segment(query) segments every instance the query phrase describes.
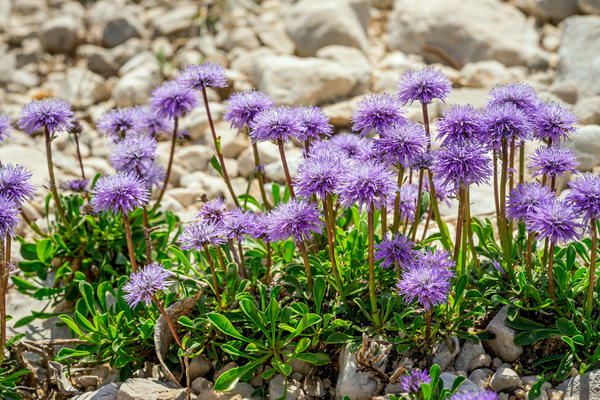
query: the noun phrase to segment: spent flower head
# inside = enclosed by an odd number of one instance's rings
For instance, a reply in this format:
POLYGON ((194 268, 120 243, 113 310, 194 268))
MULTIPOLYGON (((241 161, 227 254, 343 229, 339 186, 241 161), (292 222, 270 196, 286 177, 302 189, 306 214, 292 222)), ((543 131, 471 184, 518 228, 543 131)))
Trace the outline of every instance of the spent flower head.
POLYGON ((555 196, 553 192, 549 187, 538 182, 531 182, 529 183, 521 183, 510 192, 506 202, 506 215, 513 220, 517 220, 526 221, 535 210, 543 204, 554 201, 555 196))
POLYGON ((443 72, 432 67, 410 70, 405 72, 400 79, 397 85, 398 94, 400 99, 404 104, 418 101, 423 104, 431 103, 436 98, 443 101, 451 91, 451 83, 443 72))
POLYGON ((250 125, 253 121, 257 114, 266 109, 273 107, 275 104, 269 95, 259 91, 250 91, 233 94, 227 101, 227 104, 225 108, 225 113, 222 120, 230 121, 232 127, 238 128, 238 132, 242 130, 245 125, 250 125))
POLYGON ((251 131, 250 135, 253 143, 265 141, 280 141, 287 142, 290 137, 297 137, 302 134, 303 128, 301 113, 296 107, 279 106, 266 109, 257 114, 254 119, 250 124, 251 131))
POLYGON ((451 143, 462 144, 466 142, 476 143, 484 140, 483 120, 480 111, 476 110, 470 105, 453 105, 443 113, 442 117, 437 121, 438 133, 437 139, 443 139, 442 146, 446 146, 451 143))
POLYGON ((68 131, 72 126, 74 122, 74 114, 69 103, 58 99, 50 98, 45 99, 34 100, 24 106, 21 110, 18 125, 20 129, 24 130, 26 134, 30 135, 43 128, 47 128, 49 133, 53 135, 57 131, 68 131))
POLYGON ((386 236, 376 247, 375 260, 381 260, 380 265, 385 268, 397 266, 404 268, 412 263, 416 259, 418 252, 413 248, 414 244, 411 240, 399 233, 389 238, 386 236))
POLYGON ((591 221, 596 222, 600 217, 600 177, 590 173, 586 173, 576 177, 568 183, 570 190, 567 194, 565 199, 572 207, 576 213, 583 216, 583 219, 586 225, 591 221))
POLYGON ((361 210, 365 205, 368 209, 373 205, 378 209, 386 209, 387 205, 393 198, 398 188, 392 172, 383 164, 371 161, 356 162, 351 165, 343 176, 340 177, 340 182, 337 188, 340 202, 346 207, 351 207, 357 204, 361 210))
POLYGON ((359 132, 364 136, 372 130, 379 131, 394 125, 404 123, 408 120, 403 116, 404 112, 401 107, 400 101, 397 96, 386 94, 375 94, 371 93, 358 102, 351 119, 353 132, 359 132))
POLYGON ((147 205, 149 200, 149 194, 145 184, 136 174, 124 172, 117 172, 116 174, 102 177, 96 183, 91 193, 92 197, 91 204, 96 212, 107 212, 111 209, 116 215, 120 210, 124 216, 138 208, 147 205))
POLYGON ((0 163, 0 196, 13 200, 19 208, 24 202, 32 199, 35 191, 35 189, 31 182, 32 173, 21 165, 6 164, 2 165, 0 163))
POLYGON ((315 232, 321 232, 323 225, 320 212, 314 203, 293 199, 286 203, 280 203, 270 212, 269 223, 269 238, 271 242, 292 238, 295 243, 304 242, 310 240, 315 232))
POLYGON ((187 114, 197 105, 197 101, 195 93, 190 89, 181 85, 175 81, 168 81, 155 88, 152 92, 151 101, 152 107, 158 116, 164 118, 173 119, 181 117, 187 114))
POLYGON ((168 280, 172 275, 171 271, 167 270, 161 263, 152 263, 131 274, 129 281, 123 287, 123 291, 127 294, 123 297, 131 308, 135 308, 139 303, 143 302, 146 306, 150 306, 159 291, 166 290, 169 286, 173 284, 173 281, 168 280))
POLYGON ((373 140, 373 152, 380 159, 390 164, 399 164, 405 168, 410 167, 418 157, 426 150, 428 143, 428 139, 425 130, 421 124, 410 121, 406 123, 395 125, 382 130, 379 137, 373 140))
POLYGON ((200 90, 204 88, 213 87, 223 88, 227 86, 227 79, 224 68, 218 64, 210 62, 196 65, 189 65, 181 72, 177 78, 177 82, 182 86, 189 89, 200 90))
POLYGON ((542 239, 548 238, 552 243, 569 243, 579 238, 581 225, 578 221, 577 214, 575 210, 565 202, 555 199, 554 201, 543 203, 533 211, 526 222, 529 232, 537 232, 539 237, 542 239))
POLYGON ((541 175, 550 178, 561 176, 566 172, 576 172, 576 168, 579 164, 577 157, 573 151, 565 147, 559 146, 543 146, 535 150, 535 151, 530 157, 528 167, 534 170, 533 176, 541 175))

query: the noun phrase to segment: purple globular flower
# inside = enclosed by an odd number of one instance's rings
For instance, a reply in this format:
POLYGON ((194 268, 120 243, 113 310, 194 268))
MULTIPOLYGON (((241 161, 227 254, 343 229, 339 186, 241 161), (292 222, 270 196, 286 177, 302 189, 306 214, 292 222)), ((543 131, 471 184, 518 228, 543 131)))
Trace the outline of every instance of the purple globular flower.
POLYGON ((394 197, 398 187, 394 179, 393 173, 383 164, 371 161, 361 162, 354 163, 341 178, 337 190, 340 202, 345 206, 349 208, 357 204, 361 210, 363 206, 370 208, 372 204, 378 209, 385 209, 389 203, 394 197))
POLYGON ((73 179, 66 182, 61 186, 65 190, 70 190, 76 192, 82 192, 86 190, 88 183, 89 185, 89 180, 87 179, 73 179))
POLYGON ((565 202, 556 199, 556 200, 542 204, 533 211, 526 222, 529 232, 537 232, 539 237, 542 239, 548 238, 552 243, 569 243, 579 238, 579 231, 581 224, 577 222, 577 215, 575 210, 565 202))
POLYGON ((600 217, 600 177, 590 173, 586 173, 576 177, 568 183, 570 190, 566 196, 565 200, 571 205, 575 212, 583 216, 584 223, 588 224, 590 220, 597 221, 600 217))
POLYGON ((397 266, 404 268, 412 263, 416 259, 418 252, 413 249, 414 243, 409 239, 399 233, 390 238, 386 237, 376 246, 375 260, 381 261, 380 265, 385 268, 397 266))
POLYGON ((238 242, 242 242, 244 239, 244 235, 252 233, 252 227, 255 221, 254 214, 249 211, 245 211, 239 207, 226 213, 224 219, 224 226, 227 232, 227 238, 234 239, 238 242))
POLYGON ((406 373, 402 376, 400 380, 400 385, 402 389, 405 393, 418 393, 421 389, 421 383, 431 383, 431 378, 427 371, 422 371, 413 369, 406 373))
POLYGON ((551 140, 552 144, 557 145, 567 139, 570 134, 574 133, 576 129, 574 125, 579 121, 573 112, 559 104, 554 102, 549 102, 540 104, 537 111, 533 116, 534 136, 541 140, 551 140))
POLYGON ((530 138, 530 134, 532 127, 529 121, 527 114, 513 104, 508 103, 503 105, 490 106, 483 111, 483 122, 484 134, 487 142, 492 143, 497 149, 500 145, 503 138, 509 140, 515 140, 521 142, 530 138))
POLYGON ((329 122, 329 119, 319 107, 308 106, 298 108, 303 129, 295 137, 298 141, 303 142, 309 139, 319 139, 321 135, 326 136, 331 136, 333 129, 329 122))
POLYGON ((210 87, 217 87, 222 88, 227 86, 227 79, 224 68, 218 64, 209 62, 196 65, 189 65, 181 72, 177 78, 177 82, 182 86, 189 89, 198 90, 210 87))
POLYGON ((398 97, 387 94, 375 94, 371 93, 358 102, 351 118, 352 126, 352 131, 357 132, 364 136, 372 130, 379 132, 381 130, 397 124, 403 124, 408 120, 403 116, 403 112, 398 97))
POLYGON ((483 390, 478 392, 472 391, 466 391, 455 394, 451 396, 449 400, 501 400, 498 394, 494 392, 487 390, 483 390))
POLYGON ((0 241, 3 241, 7 235, 12 236, 14 235, 14 229, 19 221, 18 217, 19 213, 19 207, 15 201, 10 198, 4 196, 0 196, 0 241))
POLYGON ((366 160, 371 158, 373 150, 372 141, 360 137, 356 135, 348 134, 339 134, 333 136, 330 140, 331 145, 345 153, 348 158, 359 160, 366 160))
POLYGON ((543 204, 554 201, 555 197, 553 191, 547 186, 543 185, 538 182, 533 182, 529 183, 521 183, 510 192, 506 202, 506 215, 511 219, 525 221, 529 218, 532 212, 543 204))
POLYGON ((35 189, 31 182, 32 173, 21 165, 7 164, 0 166, 0 196, 13 200, 16 204, 19 208, 24 202, 32 199, 35 191, 35 189))
POLYGON ((426 150, 426 151, 420 154, 416 157, 410 167, 416 170, 423 169, 428 169, 432 167, 433 165, 434 156, 432 151, 430 150, 426 150))
POLYGON ((49 99, 35 100, 24 106, 21 110, 18 125, 20 129, 24 130, 26 134, 30 135, 39 130, 45 127, 52 135, 57 131, 67 131, 73 126, 74 120, 74 114, 69 103, 58 99, 48 98, 49 99))
POLYGON ((561 176, 566 172, 576 172, 576 168, 579 164, 577 157, 573 151, 565 147, 557 146, 550 147, 546 146, 542 146, 536 150, 530 157, 528 165, 529 168, 534 170, 533 176, 541 175, 550 178, 561 176))
POLYGON ((120 108, 111 110, 105 113, 96 123, 97 129, 115 140, 120 139, 129 134, 139 134, 146 128, 141 110, 135 107, 128 107, 126 108, 120 108))
POLYGON ((443 139, 442 147, 452 143, 462 144, 466 142, 480 142, 484 140, 483 122, 481 113, 470 105, 453 105, 443 113, 442 117, 437 122, 438 133, 437 140, 443 139))
POLYGON ((218 198, 207 202, 201 207, 199 214, 198 212, 197 217, 210 222, 216 224, 224 223, 224 219, 227 211, 226 206, 222 198, 218 198))
POLYGON ((459 145, 452 143, 448 147, 439 149, 435 154, 433 164, 433 171, 436 176, 442 177, 444 184, 452 183, 457 188, 461 186, 467 187, 472 184, 480 184, 484 183, 488 180, 492 173, 491 164, 491 160, 486 151, 481 145, 474 143, 459 145))
POLYGON ((254 220, 250 227, 250 235, 256 239, 260 239, 266 242, 266 243, 270 242, 269 235, 269 229, 270 213, 259 214, 261 213, 252 213, 254 220))
POLYGON ((436 98, 443 101, 451 91, 451 83, 446 76, 439 70, 432 67, 406 71, 400 79, 397 85, 397 88, 400 100, 405 104, 409 103, 411 104, 415 101, 425 104, 431 103, 436 98))
POLYGON ((261 142, 270 140, 276 142, 280 140, 287 142, 290 137, 297 137, 301 135, 304 128, 302 122, 302 116, 298 109, 294 107, 280 106, 266 109, 256 115, 254 119, 250 124, 251 131, 250 135, 253 143, 261 142))
POLYGON ((159 188, 159 189, 163 187, 166 176, 166 170, 155 161, 147 165, 140 170, 141 178, 149 189, 153 187, 159 188))
POLYGON ((170 119, 159 115, 157 111, 153 109, 149 106, 144 107, 140 108, 140 123, 146 131, 147 134, 152 137, 155 137, 163 133, 167 134, 171 134, 173 129, 173 121, 170 119))
POLYGON ((428 139, 422 124, 410 121, 404 124, 396 125, 383 129, 380 133, 380 137, 373 139, 373 153, 380 159, 390 164, 399 164, 406 168, 410 167, 421 154, 426 150, 428 143, 428 139))
POLYGON ((116 143, 111 153, 110 160, 111 164, 119 171, 134 172, 147 168, 154 160, 157 157, 158 145, 154 137, 146 135, 128 135, 122 140, 116 143))
POLYGON ((317 156, 312 156, 305 159, 299 166, 297 170, 297 176, 295 180, 295 187, 298 195, 306 199, 308 199, 315 194, 321 200, 325 199, 327 195, 333 194, 345 169, 344 157, 340 157, 339 153, 330 153, 317 156))
POLYGON ((512 105, 523 112, 527 116, 532 116, 537 113, 539 104, 540 103, 535 90, 530 85, 520 82, 502 85, 498 85, 491 90, 490 91, 490 98, 487 104, 492 107, 497 106, 502 106, 508 104, 512 105))
POLYGON ((292 238, 295 243, 304 242, 310 240, 314 232, 321 232, 323 225, 321 218, 321 214, 314 203, 293 199, 286 203, 280 203, 270 212, 269 223, 269 238, 271 242, 292 238))
POLYGON ((441 267, 451 272, 456 266, 451 254, 447 251, 442 249, 433 249, 427 248, 421 255, 420 260, 421 264, 425 265, 441 267))
POLYGON ((2 142, 8 137, 10 137, 9 130, 11 129, 12 123, 11 119, 7 116, 2 114, 0 114, 0 142, 2 142))
POLYGON ((239 133, 245 125, 250 125, 253 121, 257 114, 264 110, 268 109, 274 106, 275 104, 269 95, 259 91, 250 91, 233 94, 227 101, 227 104, 225 108, 225 113, 222 120, 230 121, 232 127, 237 128, 239 133))
POLYGON ((123 286, 123 290, 126 294, 123 297, 131 308, 135 308, 139 303, 143 302, 146 306, 150 306, 155 298, 156 300, 156 294, 160 291, 165 290, 175 282, 168 280, 172 275, 172 272, 168 270, 160 263, 152 263, 131 274, 129 281, 123 286))
POLYGON ((116 174, 102 177, 96 183, 92 191, 92 197, 91 204, 96 212, 107 212, 111 209, 116 215, 120 210, 125 217, 130 212, 140 207, 147 205, 149 199, 149 195, 145 184, 136 174, 124 172, 117 172, 116 174))
POLYGON ((417 200, 418 198, 418 186, 415 184, 407 184, 402 185, 400 189, 399 204, 399 209, 400 215, 403 219, 407 218, 409 222, 414 221, 417 200))
POLYGON ((152 107, 159 117, 173 119, 181 117, 189 113, 198 103, 195 93, 190 89, 181 85, 175 81, 167 81, 153 89, 151 99, 151 103, 152 107))
POLYGON ((178 240, 183 250, 192 250, 201 251, 203 247, 208 245, 219 246, 227 241, 227 230, 223 224, 210 221, 202 221, 186 226, 180 236, 178 240))

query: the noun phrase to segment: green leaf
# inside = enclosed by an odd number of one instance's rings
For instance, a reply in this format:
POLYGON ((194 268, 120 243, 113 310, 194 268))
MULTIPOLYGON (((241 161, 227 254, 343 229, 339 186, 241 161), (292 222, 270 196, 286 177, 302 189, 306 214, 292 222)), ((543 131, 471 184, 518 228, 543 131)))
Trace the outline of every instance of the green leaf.
POLYGON ((573 322, 568 320, 565 318, 558 318, 555 323, 556 327, 563 335, 572 336, 576 335, 581 334, 581 333, 573 322))
POLYGON ((92 316, 96 314, 94 298, 94 292, 93 288, 89 283, 85 282, 79 282, 79 289, 82 295, 87 307, 88 311, 92 316))
POLYGON ((326 281, 322 277, 318 277, 314 280, 313 293, 314 293, 315 305, 317 314, 320 314, 321 312, 322 305, 325 294, 327 288, 326 281))
POLYGON ((71 317, 66 315, 60 315, 59 318, 60 319, 74 332, 81 337, 81 336, 85 335, 84 334, 79 327, 71 317))
POLYGON ((326 354, 322 353, 301 353, 296 356, 297 359, 301 360, 314 365, 325 365, 329 364, 330 360, 328 356, 326 354))
POLYGON ((218 329, 222 332, 237 339, 247 342, 249 342, 248 338, 247 338, 235 329, 235 328, 228 318, 221 314, 215 313, 210 313, 206 316, 212 324, 218 329))
POLYGON ((79 358, 84 357, 90 354, 90 352, 85 350, 79 350, 68 348, 61 348, 58 353, 56 357, 57 361, 61 362, 74 357, 79 358))
POLYGON ((516 335, 514 340, 515 344, 520 345, 528 345, 535 342, 540 340, 549 338, 559 333, 556 329, 539 329, 538 330, 522 332, 516 335))
POLYGON ((39 260, 45 263, 50 263, 51 261, 52 249, 52 244, 51 239, 47 238, 39 241, 36 246, 36 253, 39 260))
POLYGON ((260 358, 241 367, 233 368, 220 375, 215 382, 214 386, 214 390, 227 392, 232 390, 240 379, 244 376, 253 372, 257 368, 266 360, 271 356, 267 355, 260 358))
POLYGON ((343 343, 347 343, 352 341, 355 339, 353 336, 343 333, 339 332, 335 332, 330 334, 324 339, 324 343, 332 344, 343 343))
POLYGON ((217 156, 212 156, 212 158, 210 160, 210 165, 218 172, 220 176, 223 176, 222 170, 219 162, 216 157, 217 156))

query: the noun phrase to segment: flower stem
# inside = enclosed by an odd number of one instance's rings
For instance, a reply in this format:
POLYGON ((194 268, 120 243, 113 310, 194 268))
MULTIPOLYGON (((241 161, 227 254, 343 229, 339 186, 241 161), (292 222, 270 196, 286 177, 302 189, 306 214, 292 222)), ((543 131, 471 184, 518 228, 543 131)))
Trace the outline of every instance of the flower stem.
POLYGON ((262 169, 260 162, 260 158, 257 143, 253 143, 252 145, 256 171, 256 175, 259 185, 261 195, 265 209, 268 210, 271 208, 269 203, 267 197, 264 185, 264 179, 262 169))
POLYGON ((554 289, 553 274, 554 254, 554 249, 555 243, 551 241, 549 252, 548 273, 549 289, 550 295, 553 301, 555 307, 558 309, 555 292, 554 289))
POLYGON ((431 198, 432 199, 430 203, 432 207, 434 216, 440 232, 442 244, 447 251, 451 251, 451 242, 448 233, 444 227, 443 221, 442 221, 437 201, 432 171, 428 170, 430 194, 431 198))
POLYGON ((426 220, 422 236, 421 241, 423 241, 425 240, 428 229, 433 213, 433 209, 430 202, 429 208, 428 206, 428 211, 426 220))
MULTIPOLYGON (((463 223, 464 221, 464 212, 465 204, 464 187, 461 185, 458 190, 458 195, 459 199, 458 208, 457 223, 454 249, 454 253, 453 257, 457 265, 457 268, 460 276, 464 273, 463 266, 459 264, 459 257, 461 250, 463 223)), ((464 248, 462 250, 464 253, 464 248)))
POLYGON ((227 269, 221 249, 219 246, 215 246, 216 249, 218 260, 225 275, 226 277, 227 275, 227 269))
POLYGON ((291 198, 296 198, 295 193, 293 187, 292 181, 288 166, 286 157, 285 155, 284 144, 282 139, 278 139, 278 146, 281 159, 286 179, 289 189, 291 198))
POLYGON ((414 243, 416 238, 417 228, 419 224, 421 215, 422 193, 423 182, 424 174, 424 169, 420 168, 419 174, 418 187, 418 196, 415 211, 415 215, 412 227, 412 233, 411 238, 414 243))
POLYGON ((171 319, 167 314, 162 304, 158 300, 155 296, 156 295, 152 294, 152 299, 157 307, 158 307, 170 330, 173 336, 179 347, 183 349, 183 345, 175 328, 171 319))
POLYGON ((245 262, 244 255, 241 243, 238 239, 237 241, 237 245, 240 257, 240 263, 239 267, 242 278, 245 279, 249 276, 248 275, 245 262))
POLYGON ((508 165, 509 161, 508 156, 508 147, 507 138, 502 138, 502 160, 500 184, 500 220, 499 229, 501 233, 502 243, 507 268, 509 272, 511 280, 514 282, 516 281, 514 270, 512 263, 512 254, 510 246, 509 235, 513 235, 508 230, 507 220, 505 212, 506 191, 508 171, 508 165))
POLYGON ((397 182, 398 188, 396 194, 394 205, 394 212, 392 230, 393 233, 397 233, 401 222, 400 209, 400 191, 402 186, 404 175, 404 167, 398 163, 398 175, 397 182))
POLYGON ((593 296, 595 289, 595 277, 596 265, 598 242, 597 233, 596 220, 592 218, 590 222, 591 234, 591 246, 590 263, 589 270, 588 287, 586 303, 586 318, 590 318, 593 306, 593 296))
POLYGON ((125 231, 126 239, 130 261, 132 268, 132 272, 137 272, 138 266, 135 257, 133 245, 132 234, 131 226, 127 215, 122 215, 125 231))
POLYGON ((431 139, 429 121, 427 105, 427 103, 422 103, 422 109, 424 125, 428 141, 428 143, 427 150, 431 149, 431 139))
POLYGON ((535 237, 535 233, 533 232, 529 232, 531 233, 528 233, 527 243, 526 258, 526 270, 528 278, 531 282, 532 278, 532 247, 533 241, 535 237))
POLYGON ((4 351, 6 339, 6 296, 7 290, 8 268, 8 264, 5 260, 10 257, 5 247, 4 241, 0 239, 0 322, 1 326, 0 331, 0 365, 4 357, 4 351))
POLYGON ((335 254, 335 240, 331 225, 330 218, 327 205, 329 197, 329 194, 323 201, 324 216, 326 228, 328 243, 329 252, 332 268, 333 273, 337 286, 338 292, 344 303, 345 303, 345 297, 342 283, 340 275, 338 270, 337 265, 335 254))
POLYGON ((48 237, 48 235, 42 231, 39 227, 35 222, 31 221, 24 211, 21 208, 21 212, 20 214, 22 218, 34 232, 43 237, 48 237))
POLYGON ((45 135, 46 153, 48 171, 49 175, 50 183, 50 188, 56 207, 58 213, 65 226, 70 233, 72 233, 70 225, 66 218, 65 212, 62 206, 59 195, 57 189, 55 177, 54 172, 52 154, 51 143, 52 139, 49 130, 46 125, 44 131, 45 135))
POLYGON ((73 135, 76 147, 76 151, 79 164, 81 172, 82 179, 86 179, 82 158, 80 150, 79 139, 79 133, 77 132, 76 131, 73 135))
POLYGON ((470 191, 468 186, 465 191, 465 195, 466 199, 465 204, 465 216, 466 230, 468 238, 469 245, 471 249, 473 259, 475 263, 476 269, 478 273, 478 276, 481 276, 481 271, 478 256, 475 245, 473 234, 471 213, 470 210, 470 191))
MULTIPOLYGON (((142 208, 143 212, 144 236, 145 243, 146 261, 148 264, 152 262, 152 247, 151 236, 149 226, 147 207, 145 204, 142 208)), ((136 171, 140 179, 143 179, 139 166, 136 166, 136 171)))
POLYGON ((369 277, 369 291, 372 313, 374 324, 376 328, 381 328, 378 310, 375 283, 374 254, 374 204, 371 204, 368 211, 368 255, 369 277))
POLYGON ((519 151, 519 183, 523 183, 524 182, 524 178, 525 152, 525 144, 524 142, 520 144, 519 151))
POLYGON ((167 168, 165 179, 162 187, 156 202, 154 209, 158 208, 167 188, 168 183, 170 178, 174 156, 177 139, 178 129, 178 119, 179 118, 175 117, 174 122, 174 126, 172 134, 172 139, 169 158, 167 168))
POLYGON ((266 241, 267 253, 266 269, 265 284, 269 284, 271 280, 271 276, 272 258, 272 248, 270 242, 266 241))
POLYGON ((305 242, 298 242, 297 245, 301 252, 302 253, 305 270, 307 278, 307 282, 309 287, 309 297, 312 296, 313 290, 313 283, 311 270, 307 251, 306 247, 304 243, 305 242))
POLYGON ((208 246, 204 245, 203 247, 205 252, 206 257, 209 263, 210 268, 213 280, 213 283, 215 295, 218 305, 221 306, 221 298, 216 273, 213 260, 212 259, 209 252, 208 246))
POLYGON ((224 159, 221 151, 220 142, 220 138, 217 137, 212 117, 210 111, 206 89, 204 86, 202 89, 202 94, 206 112, 217 155, 221 167, 222 175, 228 189, 236 207, 239 207, 240 205, 238 200, 233 189, 226 167, 224 159))
POLYGON ((493 174, 494 196, 495 208, 496 214, 496 218, 498 229, 499 235, 501 231, 500 226, 501 222, 500 215, 499 194, 498 173, 498 161, 496 149, 494 147, 493 152, 493 174))

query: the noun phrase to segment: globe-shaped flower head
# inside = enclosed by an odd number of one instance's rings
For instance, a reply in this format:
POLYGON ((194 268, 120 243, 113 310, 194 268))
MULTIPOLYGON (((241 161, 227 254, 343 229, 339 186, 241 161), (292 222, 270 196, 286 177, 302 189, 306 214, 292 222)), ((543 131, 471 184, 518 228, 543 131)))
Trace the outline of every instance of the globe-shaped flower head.
POLYGON ((189 89, 198 90, 209 87, 217 87, 222 88, 227 86, 227 80, 224 69, 219 64, 208 62, 197 65, 189 65, 181 72, 177 78, 177 82, 182 86, 189 89))
POLYGON ((482 117, 480 112, 476 110, 470 105, 460 106, 462 105, 454 105, 444 112, 441 118, 437 121, 438 133, 437 140, 443 139, 442 146, 445 146, 451 143, 462 144, 466 142, 472 143, 484 141, 483 124, 482 117))
POLYGON ((89 185, 89 180, 87 179, 71 179, 62 184, 61 187, 65 190, 70 190, 76 192, 82 192, 86 190, 88 183, 89 185))
POLYGON ((158 145, 154 137, 146 135, 129 135, 114 146, 113 151, 110 157, 111 164, 118 170, 130 172, 135 172, 139 169, 142 170, 152 163, 157 156, 158 145))
POLYGON ((579 230, 581 226, 577 221, 577 215, 574 209, 565 202, 556 199, 556 200, 542 204, 533 211, 527 221, 527 227, 530 232, 537 232, 539 237, 542 239, 548 238, 552 243, 568 243, 576 240, 579 236, 579 230))
POLYGON ((147 204, 149 200, 149 195, 146 187, 144 183, 136 174, 124 172, 118 172, 118 173, 100 178, 92 191, 92 197, 91 204, 96 212, 107 212, 111 210, 116 214, 120 211, 125 216, 132 211, 147 204))
POLYGON ((385 237, 376 247, 377 250, 375 254, 376 260, 381 260, 380 265, 385 268, 400 266, 401 268, 405 268, 414 262, 419 252, 413 249, 414 243, 409 239, 399 233, 394 236, 389 238, 385 237))
POLYGON ((406 122, 398 97, 387 94, 369 94, 358 102, 351 119, 353 132, 361 132, 361 135, 365 135, 372 130, 378 131, 397 124, 401 124, 406 122))
POLYGON ((27 104, 21 109, 20 116, 18 123, 19 128, 25 131, 25 133, 30 135, 43 128, 47 128, 49 133, 53 135, 57 131, 67 131, 72 127, 74 122, 73 115, 70 104, 64 101, 52 98, 35 100, 27 104))
POLYGON ((389 164, 399 164, 405 168, 410 167, 420 154, 426 150, 428 144, 428 140, 423 125, 410 121, 404 124, 399 124, 383 129, 380 133, 380 137, 373 139, 373 153, 381 160, 389 164))
POLYGON ((513 220, 517 220, 526 221, 535 210, 543 204, 545 203, 554 201, 554 194, 548 186, 540 184, 539 182, 532 182, 530 183, 521 183, 511 191, 506 203, 506 213, 509 218, 513 220))
POLYGON ((292 108, 285 106, 280 106, 264 110, 255 116, 254 120, 250 124, 251 131, 250 135, 253 143, 268 141, 272 141, 276 142, 280 140, 284 142, 288 141, 290 137, 296 137, 301 135, 303 129, 301 112, 296 108, 292 108))
POLYGON ((250 125, 258 113, 266 109, 273 107, 275 104, 269 95, 258 91, 251 91, 233 94, 228 100, 223 118, 226 121, 230 121, 232 127, 236 127, 240 132, 246 124, 250 125))
POLYGON ((320 213, 314 203, 293 199, 286 203, 280 203, 270 212, 268 234, 271 242, 292 238, 295 243, 305 242, 311 239, 314 232, 321 232, 323 225, 320 213))
POLYGON ((452 143, 445 148, 440 148, 435 154, 433 164, 433 170, 436 176, 444 177, 443 183, 447 184, 451 183, 457 188, 462 186, 467 187, 472 184, 478 184, 485 183, 489 178, 492 172, 491 167, 491 161, 486 151, 481 145, 472 143, 461 145, 452 143))
POLYGON ((400 385, 403 391, 407 393, 418 393, 421 389, 421 383, 431 383, 431 378, 427 371, 422 371, 413 369, 406 373, 402 376, 400 380, 400 385))
POLYGON ((406 71, 400 79, 397 85, 397 88, 400 100, 405 104, 409 103, 411 104, 415 101, 425 104, 431 103, 436 98, 443 101, 451 91, 451 84, 447 77, 439 70, 432 67, 406 71))
POLYGON ((107 112, 98 120, 96 125, 99 131, 102 132, 116 141, 123 138, 127 135, 132 134, 136 135, 142 132, 146 126, 144 123, 143 112, 138 108, 129 107, 125 108, 120 108, 111 110, 107 112))
POLYGON ((310 139, 319 139, 321 135, 326 136, 330 136, 333 130, 328 118, 319 107, 309 106, 305 107, 300 107, 299 110, 301 121, 303 128, 295 137, 298 141, 303 142, 310 139))
POLYGON ((551 140, 552 144, 559 144, 569 137, 570 134, 574 133, 576 129, 574 125, 578 120, 574 113, 557 103, 552 102, 542 104, 538 107, 538 111, 534 114, 533 119, 534 133, 535 137, 541 140, 551 140))
POLYGON ((330 143, 336 148, 344 152, 348 158, 351 158, 357 160, 368 160, 372 155, 373 150, 372 141, 366 139, 355 135, 342 133, 334 136, 331 138, 330 143))
POLYGON ((192 90, 179 84, 177 81, 168 81, 156 87, 152 92, 151 103, 153 108, 159 117, 173 119, 178 118, 190 112, 197 104, 196 96, 192 90))
POLYGON ((396 193, 398 186, 394 181, 392 172, 382 164, 370 161, 360 163, 356 161, 341 178, 337 190, 340 202, 347 207, 351 207, 357 204, 361 210, 363 206, 370 208, 372 204, 378 209, 384 209, 396 193))
POLYGON ((222 198, 218 198, 207 202, 201 207, 200 211, 197 216, 197 217, 202 219, 216 224, 220 223, 224 223, 224 218, 226 214, 226 206, 222 198))
POLYGON ((539 104, 536 91, 530 85, 520 82, 502 85, 498 85, 491 90, 490 91, 490 98, 488 101, 488 106, 500 106, 508 104, 512 105, 523 112, 528 116, 533 116, 537 111, 539 104))
POLYGON ((590 220, 595 221, 600 218, 600 177, 597 176, 590 173, 586 173, 576 177, 576 178, 569 182, 570 191, 568 193, 565 199, 573 208, 577 214, 583 215, 583 219, 586 224, 588 224, 590 220))
POLYGON ((492 144, 495 148, 499 148, 503 138, 508 141, 515 140, 521 142, 530 138, 531 125, 527 115, 521 110, 513 104, 508 103, 503 105, 496 105, 488 107, 483 111, 483 125, 485 137, 485 141, 492 144))
POLYGON ((159 116, 158 112, 148 105, 140 109, 140 123, 146 131, 149 136, 155 137, 163 133, 168 133, 171 131, 173 124, 171 120, 162 116, 159 116))
POLYGON ((0 142, 2 142, 8 137, 10 137, 9 132, 12 123, 10 117, 0 113, 0 142))
POLYGON ((32 173, 28 170, 20 165, 5 164, 0 167, 0 196, 13 200, 19 208, 24 202, 32 199, 35 190, 31 182, 32 173))
POLYGON ((554 147, 542 146, 535 151, 530 157, 528 167, 534 170, 533 176, 541 175, 550 178, 561 176, 566 172, 575 172, 579 163, 574 152, 565 147, 554 147))
POLYGON ((167 289, 174 282, 167 279, 173 274, 160 263, 152 263, 137 272, 132 273, 128 282, 123 287, 123 291, 127 294, 123 297, 131 308, 136 307, 139 303, 143 302, 146 306, 150 306, 156 297, 157 292, 167 289))
POLYGON ((227 232, 228 238, 241 242, 244 240, 244 235, 252 233, 252 227, 255 221, 253 212, 245 211, 239 207, 226 213, 224 220, 224 225, 227 232))
POLYGON ((210 221, 202 221, 185 227, 179 238, 179 242, 183 250, 192 250, 201 251, 203 247, 208 245, 219 246, 227 241, 226 237, 228 233, 223 223, 217 223, 210 221))
POLYGON ((457 393, 451 396, 449 400, 501 400, 498 394, 491 391, 483 390, 476 392, 472 391, 468 391, 457 393))
POLYGON ((4 241, 4 238, 8 235, 13 236, 14 232, 14 229, 18 222, 19 208, 17 204, 10 198, 4 196, 0 196, 0 241, 4 241))
POLYGON ((338 153, 332 153, 315 156, 311 156, 307 158, 299 165, 295 182, 295 187, 299 196, 308 199, 315 194, 321 200, 325 199, 327 195, 333 194, 345 169, 345 158, 338 153))

